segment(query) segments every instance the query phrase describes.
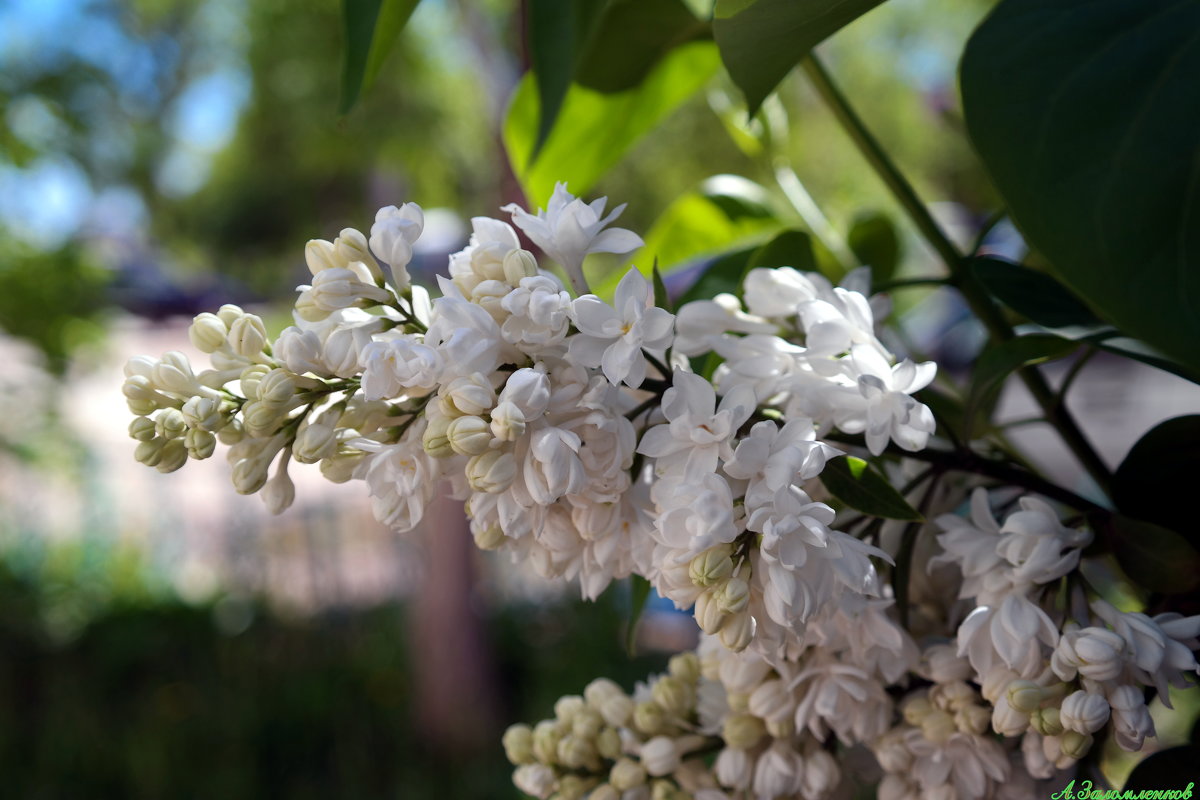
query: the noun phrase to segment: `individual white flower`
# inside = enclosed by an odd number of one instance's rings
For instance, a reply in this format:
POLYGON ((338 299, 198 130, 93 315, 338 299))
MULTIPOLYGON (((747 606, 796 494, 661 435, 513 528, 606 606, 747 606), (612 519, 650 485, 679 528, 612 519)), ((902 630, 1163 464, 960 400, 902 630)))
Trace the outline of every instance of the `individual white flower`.
POLYGON ((391 267, 395 288, 401 292, 406 291, 412 283, 406 268, 412 257, 414 244, 423 231, 424 217, 422 209, 416 203, 406 203, 399 207, 389 206, 379 209, 372 226, 369 242, 370 249, 381 261, 391 267))
POLYGON ((1137 751, 1141 749, 1146 737, 1155 735, 1155 727, 1141 689, 1131 685, 1119 686, 1108 694, 1108 700, 1111 707, 1114 735, 1119 746, 1128 751, 1137 751))
POLYGON ((506 341, 529 353, 537 352, 558 344, 566 338, 570 323, 569 313, 571 300, 569 295, 556 280, 548 276, 538 276, 522 278, 519 285, 501 299, 501 307, 510 315, 502 322, 501 331, 506 341))
POLYGON ((505 260, 512 252, 520 250, 520 244, 516 233, 510 225, 499 220, 486 217, 476 217, 471 220, 473 232, 465 249, 449 256, 449 272, 453 282, 465 297, 469 297, 478 284, 486 280, 505 281, 507 276, 504 267, 505 260))
POLYGON ((513 223, 547 254, 565 269, 578 295, 588 292, 582 266, 585 256, 592 253, 607 253, 622 254, 630 252, 644 244, 641 238, 629 230, 618 228, 604 229, 623 212, 625 204, 618 206, 606 217, 601 218, 608 198, 600 198, 588 204, 571 194, 564 183, 557 183, 547 208, 534 215, 514 203, 501 208, 512 215, 513 223))
POLYGON ((774 798, 789 796, 799 791, 803 781, 803 760, 788 740, 778 739, 759 756, 755 765, 753 790, 757 797, 774 798))
POLYGON ((743 285, 747 307, 752 314, 762 317, 783 318, 796 316, 800 304, 832 291, 832 287, 826 279, 814 273, 802 273, 790 267, 773 268, 754 268, 747 273, 743 285))
POLYGON ((722 293, 709 300, 697 300, 685 304, 677 310, 675 330, 676 336, 674 344, 675 351, 687 356, 695 356, 712 349, 712 340, 727 332, 750 334, 774 334, 777 326, 759 317, 743 313, 740 301, 732 294, 722 293))
POLYGON ((586 474, 579 456, 581 440, 574 432, 557 427, 545 426, 533 432, 527 451, 523 451, 522 468, 526 487, 534 501, 540 505, 550 505, 566 494, 574 494, 584 489, 586 482, 586 474))
POLYGON ((642 348, 660 354, 671 344, 674 317, 668 312, 654 305, 652 287, 636 268, 631 268, 617 286, 612 307, 593 295, 584 295, 575 299, 571 305, 570 316, 579 332, 570 338, 569 353, 571 358, 588 367, 601 367, 612 386, 624 383, 634 389, 642 385, 648 365, 642 348))
POLYGON ((998 661, 1027 678, 1034 678, 1044 669, 1046 660, 1043 647, 1052 649, 1059 644, 1059 630, 1044 611, 1022 595, 1009 595, 997 606, 979 606, 958 627, 958 654, 967 656, 973 668, 981 675, 988 672, 998 661))
MULTIPOLYGON (((477 372, 488 376, 498 367, 503 342, 496 321, 482 307, 458 297, 444 296, 437 300, 432 318, 424 337, 424 343, 437 349, 445 366, 444 380, 477 372)), ((452 285, 447 282, 444 287, 452 289, 452 285)))
POLYGON ((753 778, 755 762, 744 749, 738 749, 731 746, 724 748, 718 755, 713 769, 718 781, 724 786, 733 789, 745 789, 749 787, 753 778))
POLYGON ((1093 626, 1080 629, 1068 626, 1057 645, 1050 662, 1054 673, 1064 681, 1073 680, 1077 674, 1094 681, 1108 681, 1117 678, 1125 667, 1125 640, 1119 635, 1105 628, 1093 626))
POLYGON ((711 383, 698 375, 676 369, 672 376, 672 385, 663 395, 662 411, 668 422, 651 428, 643 435, 637 451, 656 459, 658 474, 671 473, 693 479, 714 472, 719 460, 733 459, 731 442, 740 426, 750 417, 756 406, 755 394, 747 387, 737 387, 724 396, 717 406, 715 390, 711 383))
POLYGON ((443 367, 443 359, 438 350, 425 343, 419 335, 399 335, 378 339, 365 346, 361 354, 363 395, 369 400, 392 398, 405 394, 425 395, 434 390, 439 384, 443 367))
POLYGON ((769 419, 756 423, 751 429, 749 435, 739 441, 731 459, 725 462, 724 469, 728 476, 750 481, 746 493, 746 502, 748 507, 767 501, 788 484, 809 480, 820 474, 828 460, 841 452, 815 439, 815 429, 809 419, 791 419, 781 427, 769 419))
POLYGON ((927 407, 913 399, 910 395, 926 386, 933 380, 937 368, 933 362, 915 364, 907 359, 893 367, 872 346, 856 344, 850 350, 850 361, 855 375, 859 397, 835 414, 835 422, 840 429, 850 433, 863 432, 869 451, 875 455, 881 454, 890 438, 903 449, 913 451, 921 450, 935 427, 933 416, 927 407))
POLYGON ((672 481, 660 480, 656 487, 665 498, 660 504, 661 511, 655 523, 655 538, 667 547, 679 551, 676 561, 686 568, 692 557, 717 545, 734 541, 739 532, 734 519, 733 497, 728 482, 716 473, 708 473, 693 479, 684 479, 672 481))

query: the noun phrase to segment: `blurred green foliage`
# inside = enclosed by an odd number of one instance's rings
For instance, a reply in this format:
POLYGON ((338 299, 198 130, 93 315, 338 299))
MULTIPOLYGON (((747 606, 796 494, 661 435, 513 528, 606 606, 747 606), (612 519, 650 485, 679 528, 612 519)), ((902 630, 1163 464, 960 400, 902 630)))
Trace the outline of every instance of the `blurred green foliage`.
MULTIPOLYGON (((404 605, 355 612, 333 612, 303 621, 278 618, 261 602, 228 598, 197 606, 183 603, 152 578, 135 552, 91 544, 9 550, 0 564, 0 678, 0 768, 5 776, 5 796, 24 798, 406 798, 518 798, 495 731, 488 751, 451 757, 433 750, 413 721, 414 686, 404 605)), ((491 610, 486 624, 503 682, 506 720, 551 717, 554 700, 578 692, 597 674, 609 675, 628 687, 664 663, 659 657, 628 658, 620 644, 624 617, 619 589, 594 603, 519 605, 491 610)))

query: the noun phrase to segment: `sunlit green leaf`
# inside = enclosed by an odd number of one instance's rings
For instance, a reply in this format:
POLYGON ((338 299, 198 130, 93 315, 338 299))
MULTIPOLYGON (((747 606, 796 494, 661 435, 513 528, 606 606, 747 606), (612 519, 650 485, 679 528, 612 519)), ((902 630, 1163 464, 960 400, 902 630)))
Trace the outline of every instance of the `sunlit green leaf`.
POLYGON ((637 86, 671 49, 686 43, 711 37, 711 25, 697 17, 682 0, 611 0, 592 34, 574 75, 575 81, 588 88, 607 93, 623 91, 637 86))
POLYGON ((1200 415, 1189 415, 1166 420, 1145 433, 1132 447, 1114 474, 1112 486, 1114 503, 1123 513, 1153 522, 1189 536, 1193 542, 1200 543, 1193 493, 1200 473, 1200 415))
POLYGON ((864 460, 849 456, 830 459, 819 477, 827 490, 846 506, 873 516, 906 521, 920 521, 922 517, 887 480, 880 475, 864 460))
POLYGON ((523 78, 512 99, 504 126, 504 140, 509 159, 531 205, 545 207, 556 181, 565 180, 574 194, 583 194, 626 153, 628 149, 704 85, 715 72, 719 62, 715 47, 709 43, 693 43, 675 49, 658 64, 637 88, 613 94, 604 94, 576 85, 570 87, 551 133, 531 164, 530 155, 536 138, 539 115, 537 91, 530 76, 523 78))
POLYGON ((1194 33, 1200 29, 1200 0, 1149 2, 1136 0, 1002 0, 974 33, 966 48, 960 72, 965 116, 969 134, 1019 228, 1066 285, 1106 320, 1195 370, 1200 368, 1200 183, 1197 177, 1200 149, 1200 97, 1196 90, 1200 53, 1194 33))
POLYGON ((733 0, 717 0, 712 31, 721 51, 721 57, 731 77, 745 95, 750 114, 754 114, 767 96, 791 69, 803 59, 813 47, 864 13, 880 4, 881 0, 733 0))
POLYGON ((808 232, 797 230, 787 230, 777 235, 754 253, 747 265, 751 269, 761 267, 771 268, 780 267, 791 267, 800 271, 817 271, 818 269, 814 253, 813 238, 808 232))
POLYGON ((373 84, 387 56, 420 0, 343 0, 344 47, 340 111, 345 114, 352 108, 361 94, 373 84))
POLYGON ((527 28, 532 69, 538 92, 540 110, 536 136, 529 156, 534 156, 550 134, 568 91, 578 63, 598 24, 605 5, 605 0, 529 0, 527 11, 527 28))

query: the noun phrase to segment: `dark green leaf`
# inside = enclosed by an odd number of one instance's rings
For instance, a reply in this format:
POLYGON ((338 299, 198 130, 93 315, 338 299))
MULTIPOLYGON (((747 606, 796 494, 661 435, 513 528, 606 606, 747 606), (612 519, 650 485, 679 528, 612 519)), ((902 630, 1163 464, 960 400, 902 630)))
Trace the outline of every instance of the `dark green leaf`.
POLYGON ((1115 330, 1107 334, 1100 334, 1088 339, 1092 344, 1100 349, 1138 361, 1178 376, 1195 383, 1200 383, 1200 373, 1177 363, 1165 356, 1159 351, 1140 341, 1127 337, 1115 335, 1115 330))
POLYGON ((420 0, 343 0, 344 43, 340 113, 346 113, 351 109, 361 94, 373 84, 390 50, 418 4, 420 0))
MULTIPOLYGON (((1179 533, 1156 524, 1118 514, 1100 512, 1089 517, 1093 528, 1113 553, 1120 567, 1131 580, 1148 590, 1168 594, 1188 592, 1200 587, 1200 552, 1179 533)), ((1160 495, 1156 494, 1153 499, 1144 497, 1142 510, 1148 509, 1160 495)))
POLYGON ((575 81, 588 88, 605 93, 624 91, 639 85, 668 52, 681 44, 711 37, 711 25, 698 19, 681 0, 612 0, 596 27, 574 74, 575 81))
POLYGON ((598 23, 605 6, 605 0, 529 0, 527 11, 527 24, 530 58, 537 88, 540 109, 534 142, 528 157, 534 158, 549 136, 564 102, 581 55, 598 23))
POLYGON ((917 392, 914 396, 918 401, 929 407, 934 416, 938 430, 944 432, 948 431, 961 440, 969 439, 966 422, 966 409, 963 402, 939 389, 931 386, 917 392))
POLYGON ((679 299, 680 306, 692 301, 711 298, 720 293, 738 294, 747 267, 748 259, 758 248, 750 247, 731 251, 714 259, 697 279, 679 299))
POLYGON ((790 70, 804 58, 813 47, 864 13, 880 4, 880 0, 718 0, 713 25, 713 33, 721 52, 721 57, 731 77, 745 95, 749 112, 753 116, 768 95, 790 70))
POLYGON ((669 295, 661 274, 658 268, 657 260, 655 260, 652 267, 652 279, 655 305, 668 311, 673 311, 673 307, 671 303, 669 295))
POLYGON ((1200 0, 1153 2, 1134 0, 1002 0, 971 37, 962 60, 961 82, 966 123, 972 140, 1019 228, 1071 290, 1126 334, 1141 339, 1195 370, 1200 370, 1200 99, 1195 80, 1200 71, 1200 0))
POLYGON ((867 212, 856 217, 847 235, 847 244, 861 263, 871 267, 872 283, 881 284, 891 279, 900 261, 901 253, 901 242, 895 226, 889 217, 879 212, 867 212))
POLYGON ((811 235, 804 231, 796 230, 788 230, 779 234, 756 251, 746 265, 747 271, 759 267, 773 268, 788 266, 800 271, 818 271, 811 235))
POLYGON ((1189 536, 1193 542, 1200 543, 1193 493, 1200 473, 1200 414, 1170 419, 1155 426, 1135 443, 1114 474, 1112 488, 1115 505, 1124 513, 1153 522, 1189 536))
POLYGON ((718 67, 718 57, 712 44, 692 43, 675 49, 662 60, 639 87, 615 94, 603 94, 575 85, 570 87, 551 133, 533 161, 530 156, 537 137, 539 110, 537 91, 530 76, 523 78, 510 104, 503 131, 506 149, 514 170, 531 205, 545 207, 556 181, 565 181, 577 196, 586 193, 600 176, 617 163, 629 148, 705 84, 718 67))
POLYGON ((968 439, 976 416, 994 403, 1004 382, 1012 373, 1021 368, 1064 357, 1080 347, 1078 342, 1047 334, 1032 334, 1011 339, 999 345, 985 348, 973 370, 966 415, 968 439))
POLYGON ((651 590, 651 584, 644 578, 636 574, 630 576, 630 590, 631 602, 630 615, 626 633, 626 650, 632 658, 636 654, 636 635, 639 622, 651 590))
MULTIPOLYGON (((1150 790, 1178 791, 1180 797, 1184 796, 1183 791, 1195 783, 1200 775, 1200 744, 1185 744, 1153 753, 1138 763, 1130 774, 1121 792, 1129 791, 1150 790)), ((1172 796, 1168 793, 1162 796, 1172 796)))
POLYGON ((979 257, 971 260, 970 267, 975 277, 994 298, 1035 323, 1050 328, 1073 326, 1094 326, 1103 324, 1084 304, 1051 276, 1025 266, 990 257, 979 257))
POLYGON ((848 456, 829 460, 820 476, 822 483, 832 495, 847 506, 873 516, 906 521, 922 521, 922 515, 908 504, 902 495, 862 459, 848 456))

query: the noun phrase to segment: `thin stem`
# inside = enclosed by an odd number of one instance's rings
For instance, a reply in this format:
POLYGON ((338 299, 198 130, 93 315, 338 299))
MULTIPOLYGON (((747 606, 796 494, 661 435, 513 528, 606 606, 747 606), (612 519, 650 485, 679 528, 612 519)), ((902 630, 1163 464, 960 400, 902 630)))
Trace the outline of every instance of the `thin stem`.
POLYGON ((938 470, 922 497, 918 509, 923 519, 908 523, 903 531, 901 543, 897 554, 893 571, 893 587, 895 594, 897 609, 901 626, 907 630, 909 621, 909 604, 908 593, 913 556, 918 537, 925 524, 924 518, 927 514, 930 504, 938 486, 941 474, 938 470))
MULTIPOLYGON (((945 263, 957 288, 994 340, 1002 342, 1015 338, 1015 334, 999 309, 967 268, 967 260, 936 222, 913 188, 865 125, 813 53, 803 60, 804 68, 814 85, 854 144, 901 204, 917 228, 945 263)), ((1068 410, 1055 402, 1054 392, 1035 366, 1022 368, 1018 373, 1037 403, 1081 464, 1105 493, 1110 493, 1111 474, 1107 466, 1092 447, 1068 410)))
POLYGON ((1098 350, 1089 346, 1085 353, 1074 362, 1065 377, 1058 390, 1055 400, 1057 406, 1064 407, 1067 394, 1073 383, 1083 369, 1092 358, 1097 354, 1098 350))

